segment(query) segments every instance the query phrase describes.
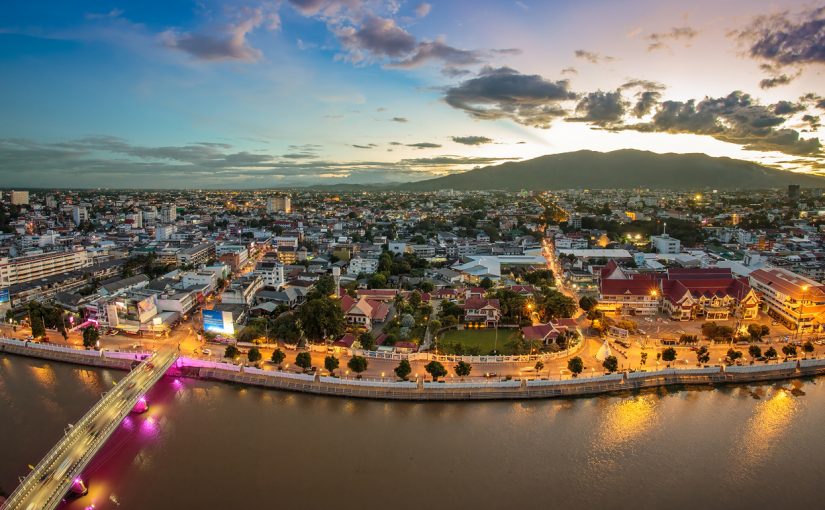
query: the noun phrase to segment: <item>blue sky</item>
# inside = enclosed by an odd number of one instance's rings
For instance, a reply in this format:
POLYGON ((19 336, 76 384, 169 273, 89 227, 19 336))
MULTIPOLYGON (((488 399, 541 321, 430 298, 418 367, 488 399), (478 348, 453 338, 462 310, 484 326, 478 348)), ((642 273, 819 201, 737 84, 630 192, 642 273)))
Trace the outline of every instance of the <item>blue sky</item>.
POLYGON ((633 148, 663 152, 696 152, 746 159, 796 171, 822 172, 823 64, 825 60, 825 10, 822 3, 749 0, 679 2, 667 1, 458 1, 300 0, 224 2, 7 1, 0 5, 0 170, 0 177, 6 186, 97 187, 272 187, 343 182, 366 183, 416 180, 510 160, 581 149, 606 150, 633 148))

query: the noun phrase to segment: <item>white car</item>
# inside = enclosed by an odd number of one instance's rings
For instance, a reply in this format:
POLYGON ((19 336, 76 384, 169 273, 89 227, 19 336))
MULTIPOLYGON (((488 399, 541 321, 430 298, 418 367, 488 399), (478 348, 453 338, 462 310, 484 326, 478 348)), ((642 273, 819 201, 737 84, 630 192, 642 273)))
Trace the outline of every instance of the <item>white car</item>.
POLYGON ((212 353, 210 349, 202 349, 202 354, 207 356, 211 356, 212 353))

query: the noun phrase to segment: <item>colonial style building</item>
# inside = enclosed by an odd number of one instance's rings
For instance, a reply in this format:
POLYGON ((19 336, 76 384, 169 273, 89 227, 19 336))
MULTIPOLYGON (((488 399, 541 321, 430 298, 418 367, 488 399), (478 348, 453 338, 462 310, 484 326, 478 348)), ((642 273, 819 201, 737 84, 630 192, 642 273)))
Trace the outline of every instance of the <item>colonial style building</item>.
POLYGON ((465 300, 463 305, 464 313, 464 323, 477 323, 482 324, 487 327, 492 327, 496 325, 500 319, 501 314, 499 301, 496 299, 489 299, 475 297, 465 300))
POLYGON ((729 269, 669 269, 661 282, 661 310, 675 320, 693 320, 700 318, 707 320, 725 320, 733 318, 752 320, 756 318, 758 313, 759 298, 750 286, 747 279, 734 277, 729 269))

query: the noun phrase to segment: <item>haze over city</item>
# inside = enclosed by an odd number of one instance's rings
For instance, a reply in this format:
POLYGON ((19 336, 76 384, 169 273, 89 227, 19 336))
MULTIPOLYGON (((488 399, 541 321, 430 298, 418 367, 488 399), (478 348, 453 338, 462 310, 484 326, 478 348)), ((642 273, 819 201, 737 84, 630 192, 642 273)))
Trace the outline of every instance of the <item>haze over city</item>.
POLYGON ((823 60, 823 6, 815 2, 782 1, 674 2, 453 1, 449 2, 326 0, 207 2, 4 2, 0 9, 0 113, 0 179, 6 187, 249 188, 414 181, 504 162, 581 149, 604 151, 626 148, 732 157, 806 173, 822 171, 823 60))

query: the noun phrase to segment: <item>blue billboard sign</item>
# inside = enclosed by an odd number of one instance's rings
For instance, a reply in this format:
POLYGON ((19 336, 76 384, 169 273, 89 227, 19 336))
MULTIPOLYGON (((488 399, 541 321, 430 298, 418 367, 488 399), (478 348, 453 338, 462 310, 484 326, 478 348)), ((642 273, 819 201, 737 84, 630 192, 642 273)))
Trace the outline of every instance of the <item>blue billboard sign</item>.
POLYGON ((4 289, 0 289, 0 304, 7 303, 11 302, 10 301, 10 292, 8 288, 2 288, 4 289))
POLYGON ((218 310, 202 310, 203 320, 203 326, 205 331, 214 333, 232 335, 234 334, 234 326, 232 313, 218 310))

